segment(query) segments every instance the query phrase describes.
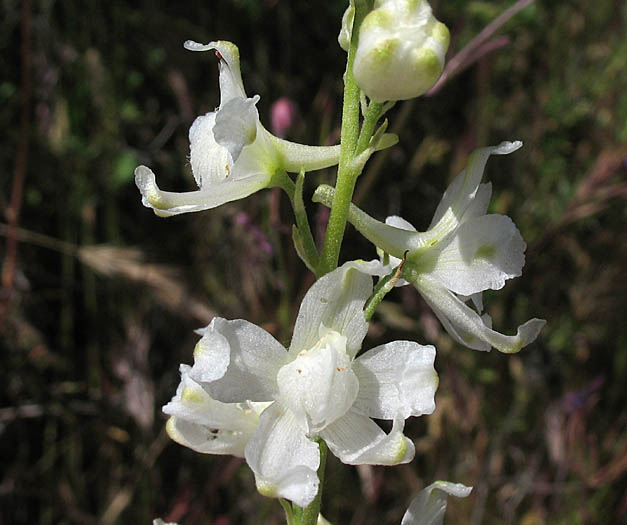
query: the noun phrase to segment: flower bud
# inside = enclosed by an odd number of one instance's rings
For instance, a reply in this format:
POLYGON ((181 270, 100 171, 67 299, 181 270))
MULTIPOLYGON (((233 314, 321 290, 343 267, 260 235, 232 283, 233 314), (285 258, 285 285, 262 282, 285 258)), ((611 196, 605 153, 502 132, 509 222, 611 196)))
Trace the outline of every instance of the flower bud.
POLYGON ((374 9, 365 17, 360 28, 359 39, 353 70, 355 81, 366 95, 374 101, 404 100, 416 97, 424 93, 434 85, 442 72, 450 37, 448 29, 433 16, 431 8, 426 0, 376 0, 374 9))

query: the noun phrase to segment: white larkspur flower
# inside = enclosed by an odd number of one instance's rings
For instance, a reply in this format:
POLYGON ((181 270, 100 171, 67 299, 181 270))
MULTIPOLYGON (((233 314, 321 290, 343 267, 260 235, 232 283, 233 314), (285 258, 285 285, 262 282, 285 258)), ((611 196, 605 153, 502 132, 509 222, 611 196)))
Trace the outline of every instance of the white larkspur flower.
MULTIPOLYGON (((349 220, 364 236, 389 256, 389 262, 373 261, 364 265, 363 270, 375 275, 387 275, 407 253, 402 277, 415 286, 449 333, 456 341, 472 349, 487 351, 493 347, 504 353, 514 353, 535 340, 546 321, 538 319, 531 319, 519 327, 516 336, 507 336, 493 330, 488 314, 480 315, 483 308, 481 293, 488 289, 497 290, 503 287, 506 280, 521 275, 526 246, 519 232, 509 217, 496 214, 486 214, 491 194, 491 183, 480 184, 488 157, 493 154, 509 154, 522 146, 522 142, 504 142, 498 146, 479 149, 473 152, 464 171, 457 176, 445 192, 437 208, 429 229, 425 232, 417 232, 413 226, 399 217, 388 217, 385 225, 352 205, 349 220), (476 311, 465 303, 472 300, 476 311)), ((333 189, 322 186, 316 192, 314 200, 329 206, 332 200, 333 189)))
POLYGON ((347 464, 369 464, 392 465, 411 461, 414 455, 414 444, 402 434, 406 417, 432 413, 435 407, 434 396, 438 381, 434 368, 435 348, 407 341, 397 341, 382 345, 356 357, 367 329, 362 308, 372 292, 372 278, 358 270, 358 263, 347 263, 317 281, 307 293, 301 305, 290 346, 287 350, 266 331, 246 321, 215 318, 205 330, 194 352, 195 363, 189 374, 212 398, 228 404, 247 401, 273 403, 260 414, 258 426, 245 448, 245 457, 255 476, 258 490, 266 496, 287 498, 303 508, 312 501, 318 490, 319 449, 314 439, 323 438, 334 455, 347 464), (394 421, 390 433, 386 434, 371 418, 394 421))
POLYGON ((244 458, 244 449, 259 423, 259 414, 269 405, 265 403, 244 403, 230 404, 222 403, 211 398, 200 385, 190 377, 189 372, 191 367, 187 365, 180 365, 181 380, 175 395, 169 403, 163 407, 163 412, 170 416, 166 425, 167 432, 174 441, 201 453, 233 455, 244 458))
POLYGON ((199 190, 181 193, 163 191, 157 186, 154 173, 147 166, 139 166, 135 171, 135 182, 142 195, 142 204, 151 208, 160 216, 167 216, 210 209, 225 203, 243 198, 259 190, 272 185, 273 176, 280 171, 298 172, 302 169, 309 171, 331 166, 338 162, 339 146, 315 147, 292 143, 273 136, 261 125, 256 105, 259 100, 259 95, 248 98, 245 92, 240 71, 239 50, 232 42, 218 41, 204 45, 188 40, 184 45, 188 50, 197 51, 215 50, 219 59, 220 105, 217 110, 198 117, 189 130, 191 168, 199 190))
MULTIPOLYGON (((450 38, 448 29, 433 16, 429 3, 425 0, 376 0, 374 9, 365 18, 361 24, 353 71, 356 83, 368 97, 377 102, 411 99, 418 96, 430 89, 441 75, 450 38)), ((350 6, 340 34, 340 44, 346 45, 349 33, 348 28, 350 24, 350 6)))
POLYGON ((442 525, 447 504, 447 497, 450 495, 457 497, 464 498, 470 494, 472 487, 468 487, 462 484, 443 481, 436 481, 418 493, 416 497, 412 500, 408 509, 402 518, 401 525, 442 525))

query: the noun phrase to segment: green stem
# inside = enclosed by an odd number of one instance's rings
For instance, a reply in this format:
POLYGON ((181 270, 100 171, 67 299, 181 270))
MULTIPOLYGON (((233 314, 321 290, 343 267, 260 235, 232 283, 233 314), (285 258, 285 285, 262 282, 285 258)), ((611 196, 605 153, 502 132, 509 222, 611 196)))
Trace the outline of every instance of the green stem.
POLYGON ((319 486, 317 495, 311 504, 304 509, 301 518, 300 525, 316 525, 320 511, 322 493, 327 453, 327 444, 321 439, 319 440, 320 460, 320 465, 318 469, 319 486))
POLYGON ((370 139, 374 132, 376 124, 383 113, 383 103, 371 102, 368 106, 368 108, 364 117, 364 122, 359 137, 355 153, 355 155, 359 155, 361 153, 368 147, 370 139))
POLYGON ((320 277, 318 269, 320 257, 313 237, 307 215, 303 198, 304 171, 301 171, 297 179, 293 202, 293 206, 296 219, 296 225, 298 229, 298 233, 302 242, 304 254, 306 258, 306 262, 318 279, 320 277))
POLYGON ((403 267, 405 263, 405 257, 396 269, 395 267, 394 272, 379 280, 371 296, 368 300, 364 308, 364 315, 366 322, 370 321, 377 307, 382 301, 386 294, 392 290, 401 277, 403 267))
POLYGON ((359 173, 352 165, 359 139, 360 95, 360 89, 355 82, 353 75, 353 67, 357 46, 360 25, 368 12, 371 2, 364 0, 355 0, 355 14, 350 45, 348 52, 347 66, 344 78, 345 83, 343 105, 340 155, 335 196, 332 206, 322 251, 320 269, 321 274, 327 273, 338 267, 339 254, 345 229, 349 206, 352 199, 355 183, 359 173))
POLYGON ((291 504, 286 500, 282 498, 279 498, 279 501, 284 510, 286 518, 286 521, 287 525, 297 525, 295 519, 291 504))
POLYGON ((296 226, 293 232, 293 238, 297 252, 303 260, 308 268, 319 278, 321 275, 319 271, 319 263, 320 257, 311 230, 306 212, 302 193, 305 173, 301 171, 295 184, 285 171, 279 171, 274 174, 270 185, 282 188, 288 196, 293 209, 296 221, 296 226))

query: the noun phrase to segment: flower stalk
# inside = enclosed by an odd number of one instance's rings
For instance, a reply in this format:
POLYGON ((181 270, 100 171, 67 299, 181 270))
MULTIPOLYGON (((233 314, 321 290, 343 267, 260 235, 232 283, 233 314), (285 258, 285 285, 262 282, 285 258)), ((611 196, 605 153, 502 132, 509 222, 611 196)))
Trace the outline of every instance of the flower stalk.
POLYGON ((326 444, 322 439, 318 439, 320 455, 320 465, 317 472, 318 478, 320 482, 317 495, 310 505, 303 509, 301 517, 300 525, 316 525, 318 521, 318 517, 320 513, 321 501, 324 479, 326 460, 328 448, 326 444))
MULTIPOLYGON (((336 192, 332 205, 321 256, 320 270, 323 275, 338 267, 339 254, 356 181, 361 171, 354 168, 352 161, 356 155, 357 148, 360 137, 359 130, 360 106, 360 89, 353 78, 353 67, 357 48, 360 24, 370 10, 372 2, 365 0, 355 0, 355 14, 348 53, 347 66, 344 78, 345 85, 344 90, 340 155, 336 186, 336 192)), ((373 132, 369 136, 363 139, 367 144, 373 132)), ((373 131, 376 120, 372 125, 373 131)))

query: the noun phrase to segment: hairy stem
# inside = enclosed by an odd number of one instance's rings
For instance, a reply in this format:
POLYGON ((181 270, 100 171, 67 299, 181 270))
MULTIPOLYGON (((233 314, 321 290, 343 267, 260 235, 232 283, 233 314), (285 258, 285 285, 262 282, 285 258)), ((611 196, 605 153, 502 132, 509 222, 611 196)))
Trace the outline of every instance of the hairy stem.
POLYGON ((344 78, 344 92, 341 135, 341 145, 335 197, 332 206, 322 251, 320 268, 321 274, 325 274, 338 267, 339 255, 347 219, 348 212, 354 189, 355 183, 359 173, 352 165, 352 161, 355 155, 359 139, 360 95, 360 89, 355 82, 353 75, 353 65, 358 42, 359 28, 369 9, 370 2, 363 0, 355 0, 355 17, 352 30, 352 35, 348 55, 347 66, 344 78))

